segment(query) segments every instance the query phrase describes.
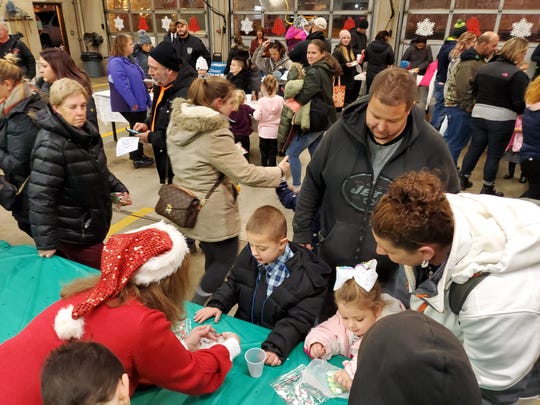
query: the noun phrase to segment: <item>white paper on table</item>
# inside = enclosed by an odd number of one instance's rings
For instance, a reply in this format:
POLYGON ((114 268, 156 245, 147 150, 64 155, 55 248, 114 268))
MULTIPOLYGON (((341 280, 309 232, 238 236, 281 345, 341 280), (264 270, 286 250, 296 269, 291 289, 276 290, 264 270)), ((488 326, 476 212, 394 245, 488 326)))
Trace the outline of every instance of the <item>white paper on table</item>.
POLYGON ((138 149, 139 138, 135 136, 126 136, 128 137, 124 137, 118 138, 118 139, 116 147, 116 155, 117 157, 136 150, 138 149))

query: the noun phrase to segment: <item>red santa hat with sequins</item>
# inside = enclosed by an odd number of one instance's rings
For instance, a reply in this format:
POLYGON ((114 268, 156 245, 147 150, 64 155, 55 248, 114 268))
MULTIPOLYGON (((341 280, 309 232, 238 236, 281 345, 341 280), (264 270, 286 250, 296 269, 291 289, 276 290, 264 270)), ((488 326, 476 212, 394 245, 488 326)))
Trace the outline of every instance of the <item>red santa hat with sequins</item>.
POLYGON ((159 222, 130 232, 111 236, 103 248, 101 263, 101 276, 96 285, 84 295, 84 299, 77 305, 70 305, 61 309, 55 317, 54 328, 58 337, 62 339, 81 338, 84 333, 84 316, 106 301, 117 296, 132 278, 136 285, 148 285, 159 281, 175 273, 180 267, 189 251, 187 244, 183 235, 173 226, 163 222, 159 222))

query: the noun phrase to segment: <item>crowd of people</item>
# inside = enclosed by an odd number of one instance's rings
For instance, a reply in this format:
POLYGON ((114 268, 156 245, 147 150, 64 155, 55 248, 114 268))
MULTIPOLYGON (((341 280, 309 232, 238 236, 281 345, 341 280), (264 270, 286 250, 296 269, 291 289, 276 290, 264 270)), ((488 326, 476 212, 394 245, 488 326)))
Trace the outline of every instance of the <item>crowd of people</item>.
MULTIPOLYGON (((179 19, 156 47, 144 30, 138 33, 138 44, 131 35, 117 34, 107 63, 112 110, 122 114, 140 143, 130 156, 136 169, 156 165, 159 184, 175 184, 204 201, 194 226, 176 226, 161 222, 105 238, 111 226, 113 200, 123 206, 131 203, 128 188, 108 169, 88 75, 61 49, 45 49, 39 56, 40 81, 34 86, 26 80, 35 74, 11 53, 0 60, 0 168, 17 191, 11 209, 20 229, 32 237, 41 258, 58 255, 101 270, 99 277, 77 280, 63 289, 61 298, 43 311, 18 334, 1 345, 0 396, 17 403, 53 403, 72 394, 60 385, 59 378, 86 378, 105 389, 98 401, 126 402, 139 386, 150 384, 192 395, 212 393, 222 384, 240 350, 240 338, 232 332, 217 333, 209 324, 197 326, 181 342, 172 330, 184 320, 186 299, 202 306, 193 321, 219 320, 237 304, 236 317, 270 329, 262 345, 267 366, 280 366, 301 341, 310 360, 344 355, 343 368, 334 375, 335 382, 350 392, 350 401, 430 403, 503 404, 540 396, 540 258, 540 207, 529 201, 504 198, 494 187, 499 161, 507 149, 514 153, 530 189, 523 196, 540 200, 540 77, 531 81, 525 72, 526 38, 511 38, 498 49, 499 37, 494 31, 475 35, 458 19, 435 59, 425 36, 415 36, 397 68, 389 31, 379 31, 371 43, 366 34, 369 24, 364 16, 349 30, 342 30, 333 53, 325 33, 328 23, 323 17, 295 19, 284 41, 267 39, 258 27, 249 48, 237 33, 223 77, 209 76, 210 54, 200 39, 189 33, 187 20, 179 19), (291 238, 283 211, 267 204, 255 210, 245 225, 247 244, 239 253, 241 227, 238 184, 276 189, 285 207, 295 209, 291 238), (417 76, 427 75, 434 62, 437 66, 432 122, 418 106, 417 76), (189 258, 197 242, 204 255, 204 274, 190 297, 189 258), (471 187, 470 175, 487 146, 481 196, 459 192, 471 187), (338 115, 332 92, 339 76, 346 87, 344 108, 338 115), (250 141, 252 119, 256 120, 261 164, 254 165, 250 141), (365 69, 367 97, 360 97, 359 67, 365 69), (303 180, 300 154, 307 148, 311 156, 303 180), (100 378, 90 378, 84 368, 106 369, 100 378), (371 371, 382 355, 388 357, 378 374, 371 371), (449 122, 443 137, 438 131, 445 116, 449 122), (153 158, 144 155, 144 144, 152 145, 153 158), (212 341, 209 349, 199 347, 202 339, 212 341), (419 386, 416 370, 428 383, 419 386), (471 142, 459 168, 459 156, 471 142), (285 180, 290 170, 292 186, 285 180)), ((93 399, 91 383, 72 391, 93 399)), ((0 21, 0 44, 11 39, 0 21)))

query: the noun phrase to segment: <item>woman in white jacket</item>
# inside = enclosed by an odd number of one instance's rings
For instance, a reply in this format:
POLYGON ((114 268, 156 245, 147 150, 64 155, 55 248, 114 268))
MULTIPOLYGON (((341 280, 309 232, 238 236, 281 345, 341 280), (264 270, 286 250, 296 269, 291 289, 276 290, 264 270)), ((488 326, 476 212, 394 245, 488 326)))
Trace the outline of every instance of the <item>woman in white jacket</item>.
POLYGON ((520 398, 540 395, 539 366, 540 338, 540 207, 528 202, 481 195, 464 194, 452 195, 444 193, 441 182, 435 175, 425 172, 410 172, 397 179, 377 205, 372 216, 372 227, 377 246, 377 252, 404 266, 411 297, 411 307, 433 318, 448 328, 460 339, 469 358, 481 389, 485 403, 512 404, 520 398), (472 288, 468 293, 457 293, 465 283, 472 288), (460 294, 463 300, 458 307, 450 305, 460 294), (470 279, 481 282, 471 285, 470 279))

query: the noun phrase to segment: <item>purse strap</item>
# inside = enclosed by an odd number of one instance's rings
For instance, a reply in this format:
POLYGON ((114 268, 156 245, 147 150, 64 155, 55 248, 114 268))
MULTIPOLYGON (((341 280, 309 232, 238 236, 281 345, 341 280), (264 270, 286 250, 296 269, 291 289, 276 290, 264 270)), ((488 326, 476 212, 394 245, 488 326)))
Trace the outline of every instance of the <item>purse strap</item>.
POLYGON ((220 173, 220 175, 218 179, 206 195, 202 201, 201 199, 200 205, 201 207, 205 205, 207 201, 210 197, 215 191, 224 178, 225 177, 223 173, 220 173))
POLYGON ((22 191, 27 183, 30 177, 30 174, 19 187, 17 190, 16 195, 19 195, 22 191))

